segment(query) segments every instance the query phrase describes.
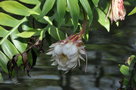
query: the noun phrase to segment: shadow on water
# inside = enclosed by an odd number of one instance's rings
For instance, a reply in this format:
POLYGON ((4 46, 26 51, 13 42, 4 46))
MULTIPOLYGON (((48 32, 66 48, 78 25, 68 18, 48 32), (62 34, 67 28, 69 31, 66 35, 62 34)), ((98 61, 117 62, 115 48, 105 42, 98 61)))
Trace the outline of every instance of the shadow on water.
POLYGON ((122 26, 118 28, 116 28, 110 32, 109 33, 103 30, 93 31, 90 32, 90 39, 86 46, 88 57, 88 67, 87 72, 84 72, 85 65, 83 63, 81 67, 78 67, 74 70, 66 74, 63 73, 65 72, 58 71, 56 67, 54 67, 50 66, 51 63, 48 56, 42 55, 38 58, 38 62, 34 68, 31 72, 31 78, 22 73, 24 72, 20 72, 18 76, 12 80, 7 79, 6 77, 4 83, 0 83, 0 90, 118 90, 116 89, 120 87, 119 81, 121 80, 121 75, 119 71, 119 64, 120 64, 124 63, 128 56, 136 53, 136 21, 132 19, 136 17, 134 16, 128 18, 127 22, 126 22, 120 25, 122 26))

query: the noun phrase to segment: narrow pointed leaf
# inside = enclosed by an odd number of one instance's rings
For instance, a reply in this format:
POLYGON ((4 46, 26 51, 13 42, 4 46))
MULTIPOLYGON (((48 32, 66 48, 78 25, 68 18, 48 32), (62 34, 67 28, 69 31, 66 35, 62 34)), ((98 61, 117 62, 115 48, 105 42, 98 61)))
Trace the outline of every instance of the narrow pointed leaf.
POLYGON ((8 73, 6 72, 8 72, 7 68, 7 64, 9 60, 4 53, 0 51, 0 66, 2 69, 3 71, 4 69, 4 72, 8 73))
POLYGON ((42 15, 45 16, 52 8, 54 6, 55 0, 46 0, 43 7, 42 11, 42 15))
POLYGON ((109 19, 106 19, 106 16, 104 12, 98 8, 97 9, 98 15, 99 19, 98 17, 98 22, 104 27, 106 28, 109 33, 110 30, 110 23, 109 19))
POLYGON ((18 33, 17 36, 24 38, 29 38, 33 36, 36 32, 34 31, 28 31, 30 32, 26 32, 18 33))
POLYGON ((62 21, 63 21, 66 9, 66 0, 57 0, 57 9, 58 19, 61 26, 62 21))
POLYGON ((2 45, 1 44, 2 49, 7 56, 8 56, 11 60, 13 56, 17 54, 19 54, 19 53, 15 47, 9 40, 5 40, 2 45))
MULTIPOLYGON (((19 26, 24 22, 27 20, 25 16, 24 18, 17 23, 14 27, 14 29, 13 27, 7 35, 6 33, 6 36, 1 39, 3 40, 0 40, 0 46, 8 37, 9 36, 15 31, 16 31, 19 26)), ((8 20, 4 17, 7 21, 8 23, 8 20)), ((1 19, 1 18, 0 17, 0 19, 1 19)), ((12 22, 12 21, 11 20, 11 22, 12 22)), ((5 21, 5 23, 6 23, 6 22, 5 21)))
POLYGON ((78 23, 79 15, 80 11, 79 10, 78 0, 67 0, 67 3, 70 13, 71 14, 74 26, 77 27, 78 23))
POLYGON ((132 15, 136 13, 136 7, 128 14, 128 15, 132 15))
POLYGON ((42 17, 45 19, 43 20, 46 20, 50 25, 54 25, 53 24, 49 17, 47 16, 42 17))
POLYGON ((80 0, 81 3, 86 12, 89 17, 89 23, 91 24, 93 19, 93 15, 92 10, 89 4, 88 0, 80 0))
POLYGON ((0 13, 0 25, 8 26, 13 27, 15 27, 19 22, 20 21, 4 13, 0 13))
POLYGON ((23 38, 22 41, 19 41, 20 39, 19 40, 17 34, 19 33, 18 30, 14 31, 10 36, 12 41, 18 50, 22 53, 26 50, 27 46, 27 44, 23 42, 23 38))
POLYGON ((10 13, 19 15, 26 16, 30 15, 30 13, 31 9, 30 9, 25 6, 21 4, 16 1, 2 1, 4 2, 0 2, 0 7, 6 11, 10 13))
POLYGON ((5 37, 8 33, 8 31, 2 27, 0 25, 0 37, 5 37))

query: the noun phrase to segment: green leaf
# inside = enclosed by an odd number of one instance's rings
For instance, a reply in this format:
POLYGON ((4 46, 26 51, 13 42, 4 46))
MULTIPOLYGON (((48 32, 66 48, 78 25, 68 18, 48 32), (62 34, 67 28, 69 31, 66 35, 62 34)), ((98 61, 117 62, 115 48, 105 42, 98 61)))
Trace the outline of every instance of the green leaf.
POLYGON ((22 53, 26 50, 27 46, 27 43, 24 43, 22 38, 22 42, 20 41, 19 40, 17 34, 19 33, 18 30, 14 31, 10 36, 12 41, 18 50, 22 53))
POLYGON ((33 36, 35 33, 36 35, 36 31, 30 31, 26 32, 18 33, 17 36, 24 38, 29 38, 33 36))
POLYGON ((39 4, 40 3, 39 0, 18 0, 24 3, 31 4, 39 4))
POLYGON ((120 71, 123 75, 128 76, 129 74, 129 67, 125 65, 123 65, 120 67, 120 71))
POLYGON ((19 53, 15 47, 9 40, 5 40, 2 44, 2 46, 1 44, 2 49, 7 56, 8 56, 11 60, 13 56, 17 54, 19 54, 19 53))
POLYGON ((10 13, 11 13, 24 16, 29 16, 31 11, 31 9, 30 9, 25 6, 21 4, 16 1, 2 1, 4 2, 0 2, 0 7, 6 11, 10 13))
POLYGON ((6 26, 15 27, 19 22, 20 21, 4 13, 0 13, 0 24, 6 26))
POLYGON ((129 65, 131 65, 131 61, 132 63, 135 58, 135 55, 132 55, 128 58, 127 63, 129 65))
POLYGON ((46 0, 43 7, 42 12, 42 16, 45 16, 52 8, 54 6, 55 0, 46 0))
POLYGON ((106 28, 109 33, 110 30, 110 23, 109 19, 106 19, 106 16, 104 12, 98 8, 97 7, 98 17, 99 15, 98 21, 102 26, 106 28))
MULTIPOLYGON (((14 28, 13 27, 7 35, 6 33, 6 36, 2 38, 1 42, 0 40, 0 45, 7 39, 9 35, 11 35, 16 29, 17 31, 17 29, 21 24, 27 20, 25 16, 24 18, 17 23, 14 28)), ((1 19, 1 18, 0 17, 0 19, 1 19)), ((8 21, 7 20, 7 22, 8 22, 8 21)))
POLYGON ((48 30, 49 33, 54 39, 59 40, 63 40, 65 37, 64 33, 62 31, 58 30, 58 28, 53 27, 49 27, 48 30))
POLYGON ((72 17, 73 23, 75 27, 76 28, 78 24, 78 21, 80 12, 78 2, 78 0, 67 0, 67 4, 71 15, 72 17))
POLYGON ((57 0, 57 8, 58 20, 60 21, 58 21, 61 26, 62 21, 63 21, 66 9, 66 0, 57 0))
POLYGON ((0 51, 0 66, 2 69, 3 71, 4 69, 4 72, 8 73, 7 66, 7 64, 9 60, 5 55, 4 53, 0 51))
POLYGON ((41 40, 45 37, 45 33, 47 30, 47 28, 44 28, 40 33, 39 41, 40 40, 41 40))
POLYGON ((27 24, 23 24, 22 26, 22 30, 26 31, 34 29, 33 28, 28 26, 27 24))
POLYGON ((0 25, 0 37, 5 37, 6 35, 7 33, 8 35, 8 31, 2 27, 0 25))
POLYGON ((89 4, 88 0, 80 0, 81 3, 86 12, 89 17, 89 23, 91 24, 93 19, 93 15, 92 10, 89 4))
POLYGON ((128 15, 132 15, 136 13, 136 7, 128 14, 128 15))
POLYGON ((97 7, 98 7, 99 0, 92 0, 92 1, 96 8, 97 7))
POLYGON ((47 16, 42 17, 51 25, 53 25, 53 24, 49 17, 47 16))

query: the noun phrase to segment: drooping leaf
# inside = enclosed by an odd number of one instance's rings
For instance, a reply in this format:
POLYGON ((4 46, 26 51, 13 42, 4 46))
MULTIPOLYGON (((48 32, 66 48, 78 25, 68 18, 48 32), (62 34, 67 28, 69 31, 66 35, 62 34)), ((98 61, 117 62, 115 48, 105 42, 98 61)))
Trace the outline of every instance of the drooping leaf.
POLYGON ((54 39, 59 40, 63 40, 65 37, 64 33, 62 31, 58 30, 58 28, 53 27, 49 27, 48 30, 49 33, 54 39))
POLYGON ((110 30, 110 23, 109 19, 106 19, 106 16, 104 12, 98 8, 97 9, 98 15, 99 19, 98 17, 98 22, 104 27, 106 28, 109 33, 110 30))
POLYGON ((6 26, 15 27, 19 22, 20 21, 4 13, 0 13, 0 24, 6 26))
POLYGON ((67 0, 67 4, 69 9, 69 11, 72 17, 73 23, 75 27, 76 28, 78 24, 78 21, 80 12, 78 2, 78 0, 67 0))
POLYGON ((96 8, 97 7, 98 7, 99 0, 92 0, 92 1, 96 8))
POLYGON ((128 76, 129 74, 129 67, 125 65, 123 65, 120 67, 120 71, 123 75, 128 76))
POLYGON ((30 15, 30 13, 31 9, 30 9, 25 6, 21 4, 16 1, 3 1, 1 2, 0 3, 0 7, 6 11, 10 13, 16 14, 19 15, 26 16, 30 15))
POLYGON ((34 31, 28 31, 30 32, 26 32, 18 33, 17 36, 24 38, 29 38, 33 36, 36 32, 34 31))
POLYGON ((46 0, 43 7, 42 12, 42 16, 45 16, 52 8, 54 6, 55 0, 46 0))
POLYGON ((136 7, 128 14, 128 15, 132 15, 136 13, 136 7))
POLYGON ((19 33, 18 30, 14 31, 10 36, 12 41, 18 50, 22 53, 26 50, 27 46, 27 43, 24 43, 22 39, 22 41, 19 41, 17 34, 19 33))
POLYGON ((7 64, 9 60, 6 55, 2 52, 0 50, 0 66, 4 71, 5 72, 7 73, 8 72, 7 68, 7 64))
POLYGON ((22 30, 26 31, 31 30, 34 28, 27 26, 29 25, 23 24, 22 26, 22 30))
POLYGON ((58 20, 60 21, 58 21, 61 26, 62 21, 63 21, 66 9, 66 0, 57 0, 57 8, 58 20))
POLYGON ((81 3, 86 12, 89 17, 89 23, 91 24, 93 19, 93 15, 92 10, 89 4, 88 0, 80 0, 81 3))
POLYGON ((2 49, 7 56, 11 59, 12 59, 14 55, 19 54, 19 53, 15 47, 9 40, 5 40, 2 44, 2 46, 1 44, 2 49))
POLYGON ((42 17, 45 19, 43 20, 46 20, 50 25, 54 25, 53 24, 49 17, 47 16, 42 17))
POLYGON ((8 31, 2 27, 0 25, 0 37, 5 37, 6 35, 7 33, 8 35, 8 31))

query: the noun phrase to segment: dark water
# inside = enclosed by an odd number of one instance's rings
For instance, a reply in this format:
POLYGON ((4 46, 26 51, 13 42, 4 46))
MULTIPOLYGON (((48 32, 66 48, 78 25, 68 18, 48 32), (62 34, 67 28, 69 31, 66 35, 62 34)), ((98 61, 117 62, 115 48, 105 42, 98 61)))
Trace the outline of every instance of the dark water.
POLYGON ((120 72, 119 71, 119 64, 123 64, 129 55, 130 56, 131 54, 135 54, 136 50, 136 20, 134 20, 135 16, 131 16, 133 17, 127 17, 125 22, 122 23, 120 27, 114 27, 114 30, 112 30, 108 33, 107 31, 103 30, 95 30, 90 32, 90 38, 88 42, 87 41, 86 46, 88 57, 88 69, 86 73, 84 71, 85 64, 82 62, 83 65, 79 68, 78 66, 74 71, 72 71, 66 75, 65 76, 63 72, 59 72, 55 67, 50 66, 51 63, 49 59, 50 57, 43 55, 39 58, 37 63, 33 70, 31 72, 31 77, 26 76, 26 75, 21 72, 18 78, 14 78, 12 81, 7 79, 2 83, 0 83, 0 90, 118 90, 116 89, 120 87, 119 81, 120 81, 122 76, 120 72))

